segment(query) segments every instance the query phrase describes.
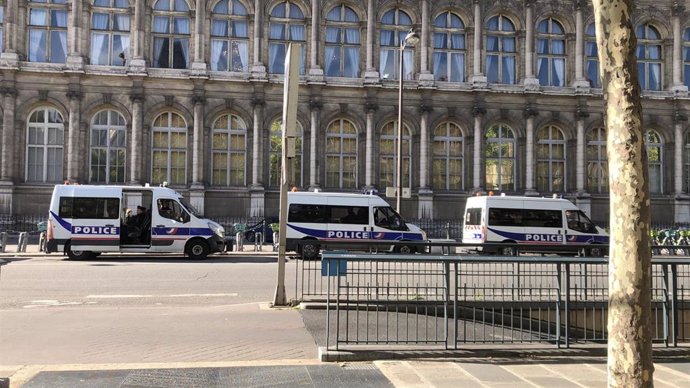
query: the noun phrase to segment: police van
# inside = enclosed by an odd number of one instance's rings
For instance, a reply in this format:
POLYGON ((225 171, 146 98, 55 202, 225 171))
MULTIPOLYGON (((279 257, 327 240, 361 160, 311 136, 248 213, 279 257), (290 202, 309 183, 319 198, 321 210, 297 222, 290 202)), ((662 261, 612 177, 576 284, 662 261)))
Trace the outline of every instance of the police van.
MULTIPOLYGON (((286 250, 295 251, 304 259, 309 260, 318 258, 320 247, 319 242, 351 242, 350 249, 367 249, 367 243, 385 241, 427 241, 426 233, 416 226, 408 223, 382 198, 374 194, 361 194, 314 192, 288 192, 288 213, 286 235, 286 250)), ((417 247, 398 244, 393 249, 398 252, 405 253, 415 252, 417 247)))
MULTIPOLYGON (((596 245, 609 244, 609 236, 604 230, 598 227, 570 201, 560 198, 546 198, 511 196, 476 196, 468 198, 465 209, 462 242, 469 244, 492 244, 501 243, 524 244, 525 248, 520 251, 574 251, 572 244, 593 244, 586 251, 588 256, 602 256, 605 252, 596 245)), ((513 255, 517 252, 514 247, 480 247, 480 250, 491 253, 501 253, 505 255, 513 255)))
POLYGON ((184 253, 194 259, 204 259, 208 254, 224 250, 224 228, 211 220, 202 218, 196 210, 177 192, 166 187, 104 186, 74 185, 55 185, 51 201, 48 222, 46 252, 64 252, 72 259, 83 259, 92 258, 104 252, 163 253, 184 253))

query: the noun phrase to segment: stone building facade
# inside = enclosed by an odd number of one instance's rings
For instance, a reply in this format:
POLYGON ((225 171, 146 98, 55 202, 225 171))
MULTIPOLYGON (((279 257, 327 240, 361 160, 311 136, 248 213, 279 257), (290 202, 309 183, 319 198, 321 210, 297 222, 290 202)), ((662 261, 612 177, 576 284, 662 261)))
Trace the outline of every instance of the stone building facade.
MULTIPOLYGON (((294 185, 302 189, 351 192, 394 186, 399 82, 403 76, 403 185, 411 188, 412 197, 403 201, 401 213, 408 218, 460 219, 466 197, 481 192, 568 197, 599 222, 608 220, 607 160, 591 1, 351 0, 0 0, 0 105, 2 123, 0 141, 0 214, 45 214, 54 183, 157 185, 165 181, 186 196, 208 216, 267 216, 277 214, 283 62, 288 43, 300 43, 301 55, 298 119, 300 135, 294 185), (420 35, 420 42, 401 51, 401 43, 411 28, 420 35)), ((687 1, 637 1, 634 19, 638 41, 638 56, 655 223, 690 222, 690 142, 687 119, 690 78, 690 26, 687 1)))

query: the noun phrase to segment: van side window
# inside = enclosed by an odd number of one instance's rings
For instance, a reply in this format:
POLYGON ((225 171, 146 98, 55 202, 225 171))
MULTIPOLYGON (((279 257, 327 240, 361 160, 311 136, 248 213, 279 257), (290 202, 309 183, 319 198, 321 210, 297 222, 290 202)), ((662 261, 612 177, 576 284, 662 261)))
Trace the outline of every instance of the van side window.
POLYGON ((597 233, 597 230, 595 226, 583 212, 574 210, 566 210, 566 217, 569 229, 577 231, 584 233, 597 233))
POLYGON ((288 222, 320 223, 328 223, 328 217, 326 213, 326 205, 298 204, 290 204, 288 211, 288 222))
POLYGON ((157 203, 158 211, 159 215, 162 217, 185 223, 190 221, 190 216, 181 206, 177 201, 170 199, 158 199, 157 203))
POLYGON ((523 209, 523 225, 527 227, 554 228, 563 228, 562 214, 560 210, 547 210, 527 209, 523 209))
POLYGON ((465 223, 467 225, 480 225, 481 223, 481 208, 471 208, 466 210, 465 223))
POLYGON ((120 198, 104 198, 82 197, 61 197, 59 204, 59 216, 63 218, 82 219, 119 219, 120 198))
POLYGON ((502 208, 489 208, 489 220, 488 225, 497 226, 523 226, 522 213, 522 209, 502 208))
POLYGON ((328 206, 330 209, 330 223, 355 224, 366 225, 369 221, 369 207, 353 206, 328 206))
POLYGON ((376 207, 374 210, 374 221, 375 225, 384 228, 396 230, 404 230, 405 228, 401 218, 391 207, 376 207))

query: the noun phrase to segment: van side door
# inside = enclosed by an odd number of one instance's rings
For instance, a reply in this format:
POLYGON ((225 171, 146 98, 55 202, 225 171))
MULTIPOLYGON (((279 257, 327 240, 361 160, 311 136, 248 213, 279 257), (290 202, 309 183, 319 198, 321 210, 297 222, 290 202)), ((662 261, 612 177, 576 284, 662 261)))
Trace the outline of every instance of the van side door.
POLYGON ((158 252, 183 252, 185 245, 191 234, 191 230, 190 226, 191 216, 178 201, 177 199, 171 198, 158 197, 154 199, 154 205, 152 211, 152 231, 151 240, 152 250, 158 252))
POLYGON ((120 243, 121 192, 119 188, 104 188, 97 190, 75 190, 74 196, 64 196, 60 198, 59 217, 71 225, 71 246, 73 251, 115 252, 120 250, 120 243))

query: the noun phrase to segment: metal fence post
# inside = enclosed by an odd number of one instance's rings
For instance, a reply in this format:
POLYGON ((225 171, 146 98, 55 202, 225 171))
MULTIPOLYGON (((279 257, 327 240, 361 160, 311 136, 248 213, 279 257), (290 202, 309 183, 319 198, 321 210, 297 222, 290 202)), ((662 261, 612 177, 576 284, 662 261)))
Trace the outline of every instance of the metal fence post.
POLYGON ((664 342, 667 348, 669 345, 669 325, 671 321, 670 316, 672 313, 670 309, 670 296, 671 292, 670 290, 668 264, 661 264, 662 271, 663 297, 663 305, 662 303, 663 311, 663 330, 664 342))
POLYGON ((26 245, 28 236, 27 232, 21 232, 19 234, 16 253, 17 252, 26 252, 26 245))
POLYGON ((46 241, 47 233, 44 231, 40 233, 39 238, 39 251, 41 252, 45 252, 46 248, 46 241))
POLYGON ((255 240, 254 251, 257 252, 258 252, 262 250, 263 240, 263 232, 256 232, 255 235, 255 240))
POLYGON ((244 250, 243 243, 243 232, 237 232, 235 237, 236 239, 236 247, 237 251, 242 251, 244 250))
POLYGON ((672 334, 673 346, 676 347, 678 346, 677 340, 678 332, 678 320, 679 318, 676 309, 678 305, 677 280, 678 280, 677 273, 677 264, 671 264, 671 293, 672 291, 671 300, 671 308, 672 330, 672 334))
POLYGON ((570 291, 570 264, 566 262, 565 267, 565 316, 565 344, 566 348, 569 348, 569 336, 570 332, 569 321, 569 313, 570 291))
POLYGON ((278 251, 279 245, 279 233, 277 232, 273 232, 273 250, 274 252, 278 251))
POLYGON ((5 232, 1 232, 0 235, 0 253, 5 253, 6 249, 7 241, 7 233, 5 232))

